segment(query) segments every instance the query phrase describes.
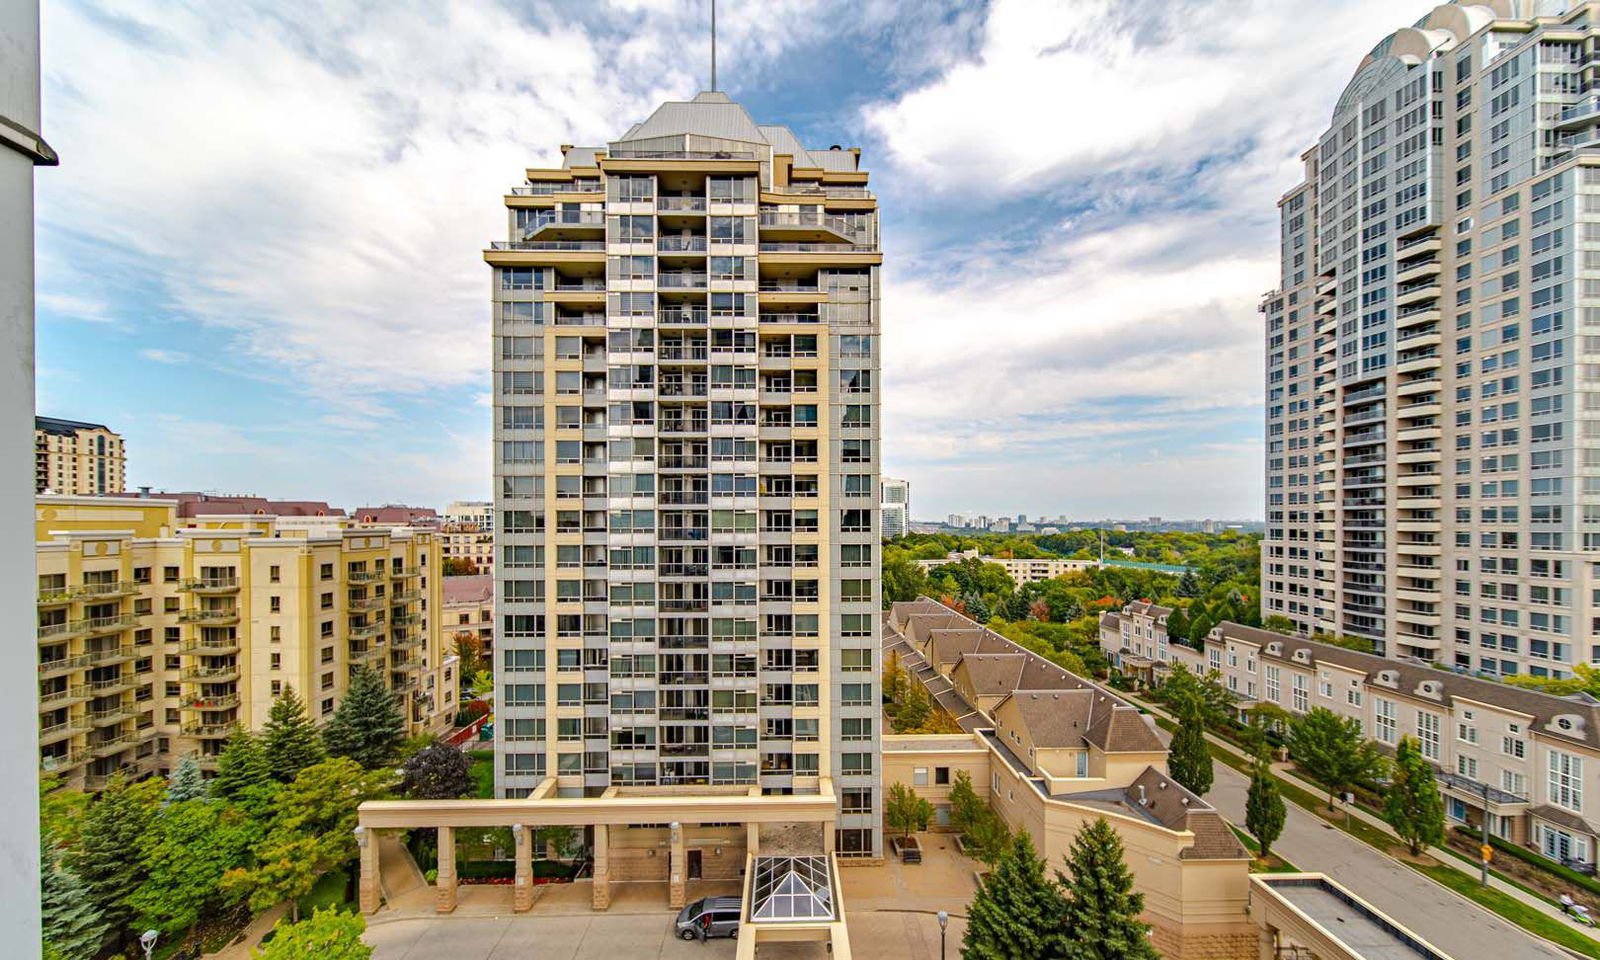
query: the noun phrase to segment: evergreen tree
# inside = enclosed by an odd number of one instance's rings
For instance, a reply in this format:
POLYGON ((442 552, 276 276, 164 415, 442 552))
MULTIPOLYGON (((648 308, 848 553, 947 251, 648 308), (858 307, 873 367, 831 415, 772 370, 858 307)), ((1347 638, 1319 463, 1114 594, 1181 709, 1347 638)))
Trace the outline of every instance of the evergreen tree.
POLYGON ((277 781, 284 783, 292 782, 300 771, 321 761, 325 756, 322 743, 301 701, 290 684, 285 684, 282 692, 272 705, 263 733, 263 746, 268 768, 277 781))
POLYGON ((1427 847, 1442 842, 1444 827, 1444 806, 1434 775, 1433 767, 1422 754, 1419 742, 1411 736, 1404 736, 1399 743, 1393 766, 1392 780, 1385 798, 1385 817, 1398 836, 1405 841, 1412 856, 1417 856, 1427 847))
POLYGON ((182 756, 169 779, 165 801, 168 805, 209 796, 210 791, 194 755, 190 753, 182 756))
POLYGON ((79 878, 91 901, 99 907, 107 924, 117 935, 119 944, 125 946, 134 910, 127 900, 146 874, 140 845, 155 823, 162 799, 163 783, 155 779, 130 784, 120 776, 114 778, 84 812, 79 844, 67 854, 65 866, 79 878))
POLYGON ((1068 874, 1056 873, 1065 897, 1063 930, 1064 956, 1070 960, 1161 960, 1148 937, 1150 927, 1138 920, 1143 908, 1143 896, 1134 891, 1133 875, 1125 863, 1121 838, 1103 817, 1080 828, 1067 859, 1068 874))
POLYGON ((1066 944, 1060 924, 1066 908, 1059 885, 1046 876, 1044 861, 1038 856, 1028 834, 1024 831, 1016 835, 1009 849, 1000 858, 977 892, 968 908, 968 922, 962 949, 963 960, 1033 960, 1064 956, 1066 944))
POLYGON ((254 813, 270 802, 271 795, 277 788, 261 739, 245 730, 239 729, 232 734, 218 757, 216 775, 211 782, 212 793, 219 798, 242 806, 254 813))
POLYGON ((1202 702, 1198 695, 1189 694, 1176 706, 1179 726, 1171 741, 1168 759, 1169 774, 1179 783, 1197 795, 1202 796, 1210 790, 1214 779, 1213 762, 1205 737, 1205 716, 1202 702))
POLYGON ((1245 826, 1259 843, 1261 857, 1269 856, 1272 843, 1280 836, 1286 819, 1286 809, 1277 779, 1272 775, 1263 744, 1262 752, 1258 753, 1252 768, 1251 779, 1247 795, 1245 826))
POLYGON ((1199 581, 1191 570, 1185 570, 1179 580, 1175 590, 1177 596, 1188 598, 1197 597, 1201 589, 1199 581))
POLYGON ((1190 646, 1203 651, 1206 637, 1219 621, 1202 605, 1197 603, 1198 611, 1192 608, 1190 612, 1190 630, 1189 634, 1190 646))
POLYGON ((1187 616, 1180 607, 1168 615, 1165 627, 1169 640, 1187 645, 1189 641, 1189 635, 1191 626, 1187 616))
POLYGON ((101 908, 78 876, 62 864, 55 850, 53 838, 47 834, 41 836, 41 919, 44 944, 62 957, 89 958, 99 953, 109 929, 101 908))
POLYGON ((375 769, 392 763, 405 736, 405 719, 398 698, 386 688, 378 673, 359 665, 352 672, 349 685, 332 718, 323 731, 323 741, 330 756, 352 758, 367 769, 375 769))
POLYGON ((1289 746, 1292 757, 1309 775, 1323 784, 1328 792, 1328 808, 1333 811, 1336 795, 1360 780, 1374 779, 1384 771, 1385 763, 1374 743, 1363 736, 1359 719, 1342 717, 1327 708, 1317 707, 1297 719, 1290 729, 1289 746))

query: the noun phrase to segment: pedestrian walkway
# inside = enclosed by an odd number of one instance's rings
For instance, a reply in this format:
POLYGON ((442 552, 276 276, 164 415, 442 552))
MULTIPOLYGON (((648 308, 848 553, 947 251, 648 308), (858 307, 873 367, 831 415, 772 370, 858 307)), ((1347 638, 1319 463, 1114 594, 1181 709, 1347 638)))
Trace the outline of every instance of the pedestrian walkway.
MULTIPOLYGON (((1369 901, 1446 953, 1461 959, 1481 957, 1570 960, 1570 954, 1441 885, 1292 802, 1286 802, 1286 817, 1283 834, 1271 849, 1301 870, 1326 874, 1369 901)), ((1235 824, 1244 824, 1249 778, 1225 764, 1215 763, 1215 782, 1205 798, 1235 824)), ((1320 788, 1280 772, 1284 779, 1316 794, 1320 788)), ((1239 757, 1244 754, 1227 742, 1208 734, 1208 739, 1239 757)), ((1135 700, 1161 717, 1168 715, 1157 706, 1135 700)), ((1439 861, 1453 867, 1458 861, 1444 853, 1439 861)))

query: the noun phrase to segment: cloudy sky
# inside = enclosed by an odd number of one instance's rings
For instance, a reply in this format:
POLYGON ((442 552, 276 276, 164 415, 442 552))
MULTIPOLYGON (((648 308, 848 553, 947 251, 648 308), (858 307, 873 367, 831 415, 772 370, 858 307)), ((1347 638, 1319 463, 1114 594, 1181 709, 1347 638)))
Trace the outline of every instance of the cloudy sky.
MULTIPOLYGON (((665 99, 686 99, 706 84, 704 0, 261 2, 44 0, 45 131, 64 162, 39 176, 39 412, 108 423, 128 437, 130 483, 361 503, 481 498, 490 494, 488 280, 480 250, 506 228, 500 197, 526 166, 559 165, 559 143, 603 144, 665 99)), ((807 143, 861 145, 884 211, 886 473, 911 479, 918 518, 957 512, 1240 518, 1261 516, 1261 347, 1255 303, 1276 282, 1276 202, 1362 55, 1387 32, 1424 14, 1430 4, 1381 0, 1027 0, 969 4, 928 0, 723 0, 719 8, 721 86, 761 122, 790 124, 807 143)))

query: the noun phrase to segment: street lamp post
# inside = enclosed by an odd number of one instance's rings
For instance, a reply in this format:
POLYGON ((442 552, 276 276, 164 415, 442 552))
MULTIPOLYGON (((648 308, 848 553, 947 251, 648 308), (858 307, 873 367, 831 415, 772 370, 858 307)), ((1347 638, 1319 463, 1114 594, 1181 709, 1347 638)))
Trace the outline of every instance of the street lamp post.
POLYGON ((941 910, 937 912, 937 917, 941 933, 941 941, 940 960, 944 960, 945 956, 945 947, 946 933, 949 917, 948 912, 941 910))
POLYGON ((159 935, 158 930, 150 929, 141 934, 139 941, 145 956, 145 960, 151 960, 159 935))
POLYGON ((1490 788, 1488 782, 1484 780, 1481 784, 1483 799, 1483 804, 1481 826, 1481 833, 1482 847, 1480 851, 1480 858, 1481 874, 1480 879, 1481 885, 1487 887, 1489 883, 1488 872, 1489 868, 1490 846, 1488 829, 1489 821, 1489 792, 1490 788))

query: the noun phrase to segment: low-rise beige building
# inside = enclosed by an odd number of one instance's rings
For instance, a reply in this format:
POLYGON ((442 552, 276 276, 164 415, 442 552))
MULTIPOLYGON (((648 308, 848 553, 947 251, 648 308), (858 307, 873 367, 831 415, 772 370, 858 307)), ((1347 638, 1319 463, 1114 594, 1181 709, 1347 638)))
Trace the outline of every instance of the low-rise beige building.
POLYGON ((1593 862, 1600 851, 1600 818, 1592 819, 1600 787, 1600 704, 1584 695, 1557 697, 1493 680, 1459 674, 1415 660, 1387 658, 1229 622, 1218 625, 1209 635, 1203 652, 1167 638, 1165 623, 1171 610, 1139 601, 1100 616, 1101 646, 1114 666, 1143 683, 1160 682, 1177 663, 1201 674, 1217 671, 1243 711, 1265 701, 1296 714, 1321 706, 1360 721, 1367 735, 1391 750, 1403 735, 1416 736, 1436 769, 1451 820, 1478 828, 1487 807, 1491 832, 1558 860, 1593 862))
POLYGON ((441 725, 456 708, 455 662, 441 642, 441 557, 432 532, 355 526, 324 504, 178 494, 158 497, 40 496, 36 505, 41 769, 93 790, 113 774, 166 772, 182 754, 197 753, 203 767, 211 765, 234 728, 260 729, 275 697, 289 684, 300 693, 315 721, 331 716, 357 663, 376 669, 402 699, 410 732, 441 725))
POLYGON ((917 560, 918 565, 926 572, 971 557, 979 558, 984 563, 1002 566, 1016 584, 1048 581, 1067 573, 1097 568, 1102 564, 1096 560, 1052 558, 1040 559, 1022 559, 982 556, 975 549, 951 554, 943 559, 917 560))
POLYGON ((1445 670, 1418 661, 1377 656, 1224 621, 1206 639, 1206 669, 1218 672, 1243 709, 1265 701, 1299 715, 1319 706, 1358 720, 1367 736, 1392 749, 1403 735, 1418 738, 1424 756, 1435 766, 1449 819, 1477 827, 1487 808, 1490 832, 1554 859, 1594 863, 1600 836, 1600 704, 1587 694, 1560 697, 1445 670))
POLYGON ((1112 691, 1073 674, 934 601, 895 604, 886 619, 883 640, 885 657, 896 657, 966 732, 956 735, 883 737, 884 783, 905 783, 935 806, 937 824, 949 823, 949 788, 961 771, 1013 830, 1027 829, 1046 859, 1058 867, 1079 828, 1104 817, 1121 836, 1157 949, 1167 958, 1255 958, 1260 934, 1247 915, 1250 856, 1218 811, 1166 776, 1166 749, 1149 719, 1112 691))
POLYGON ((102 424, 35 416, 35 492, 77 495, 94 495, 123 492, 125 480, 125 456, 123 438, 102 424))
POLYGON ((494 579, 491 572, 468 576, 448 576, 443 578, 443 629, 447 645, 452 649, 456 635, 465 633, 476 637, 481 643, 485 656, 492 652, 494 628, 494 579))

